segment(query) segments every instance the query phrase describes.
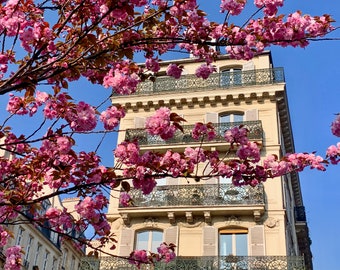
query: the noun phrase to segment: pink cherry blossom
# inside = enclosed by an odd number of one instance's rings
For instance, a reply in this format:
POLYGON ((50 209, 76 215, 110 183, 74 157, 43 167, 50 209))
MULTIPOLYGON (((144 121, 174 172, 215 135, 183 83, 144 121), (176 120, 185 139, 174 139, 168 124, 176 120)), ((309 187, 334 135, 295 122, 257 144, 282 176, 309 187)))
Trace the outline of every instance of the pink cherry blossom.
POLYGON ((20 246, 16 245, 17 246, 14 246, 7 248, 6 253, 6 259, 4 267, 4 270, 20 270, 21 268, 21 259, 22 251, 20 246))
POLYGON ((107 110, 103 111, 100 116, 100 120, 104 123, 104 128, 107 130, 112 130, 119 125, 120 120, 125 116, 125 112, 123 107, 110 106, 107 110))
POLYGON ((86 103, 81 101, 77 104, 75 109, 73 110, 68 110, 66 115, 66 119, 69 123, 72 130, 81 132, 84 131, 89 131, 93 130, 96 126, 97 122, 95 109, 93 107, 86 103))
POLYGON ((225 131, 224 136, 225 140, 231 144, 232 145, 236 143, 237 144, 239 144, 244 145, 248 143, 248 136, 247 138, 248 130, 244 127, 234 127, 231 129, 227 129, 229 130, 225 131))
POLYGON ((24 101, 24 98, 19 97, 12 94, 10 94, 10 98, 7 105, 7 111, 13 114, 22 115, 27 114, 28 112, 26 105, 24 101))
POLYGON ((236 155, 241 159, 254 161, 252 162, 258 162, 260 159, 260 150, 258 146, 255 142, 247 142, 247 144, 242 144, 239 149, 238 148, 236 155))
POLYGON ((216 68, 211 65, 204 64, 202 65, 196 69, 195 75, 200 78, 207 79, 211 73, 212 74, 215 70, 216 72, 216 68))
POLYGON ((338 137, 340 137, 340 114, 337 114, 336 118, 335 119, 332 123, 331 128, 331 130, 333 134, 334 135, 338 137))
POLYGON ((170 64, 167 68, 166 72, 168 76, 174 77, 175 79, 179 79, 181 76, 183 70, 182 69, 182 68, 175 64, 170 64))
POLYGON ((129 194, 125 192, 121 192, 120 195, 119 203, 124 207, 130 206, 131 200, 131 198, 129 194))
POLYGON ((215 128, 212 123, 202 124, 204 123, 197 122, 199 123, 195 123, 195 125, 192 131, 192 137, 196 140, 197 140, 205 138, 209 141, 213 140, 216 136, 216 133, 215 128))
POLYGON ((136 265, 139 270, 142 263, 148 263, 149 261, 148 255, 146 251, 147 250, 136 250, 132 252, 129 257, 129 262, 132 264, 136 265))
POLYGON ((170 118, 171 113, 170 109, 165 107, 162 107, 156 111, 154 115, 146 119, 146 127, 148 132, 152 135, 159 135, 162 139, 166 140, 172 138, 176 132, 177 128, 176 126, 172 124, 172 122, 170 118))
POLYGON ((246 3, 246 0, 221 0, 221 6, 220 4, 221 12, 229 11, 231 15, 239 15, 244 8, 246 3))

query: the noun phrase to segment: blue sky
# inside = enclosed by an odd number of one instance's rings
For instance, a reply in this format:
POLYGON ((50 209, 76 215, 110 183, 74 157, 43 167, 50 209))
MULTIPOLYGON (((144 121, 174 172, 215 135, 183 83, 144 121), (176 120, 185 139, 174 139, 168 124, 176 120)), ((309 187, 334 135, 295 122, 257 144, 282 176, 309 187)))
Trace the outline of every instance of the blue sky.
MULTIPOLYGON (((330 131, 330 125, 334 118, 335 113, 340 112, 339 102, 340 98, 340 70, 339 66, 340 60, 340 41, 324 41, 313 43, 305 49, 284 48, 276 47, 271 48, 274 63, 275 67, 284 67, 296 152, 310 152, 315 151, 323 156, 328 146, 337 143, 340 139, 333 136, 330 131)), ((300 178, 312 244, 312 250, 314 257, 314 270, 331 270, 340 269, 338 255, 338 244, 340 240, 340 234, 336 233, 337 226, 340 222, 340 190, 339 186, 340 174, 340 166, 328 168, 326 172, 320 172, 308 169, 300 174, 300 178)), ((333 0, 289 0, 281 10, 282 13, 292 12, 296 10, 300 10, 308 14, 314 15, 331 14, 339 23, 334 24, 340 26, 340 7, 338 2, 333 0)), ((80 100, 85 96, 88 101, 100 103, 100 99, 107 91, 86 83, 73 84, 70 95, 75 94, 80 100), (98 91, 98 95, 93 95, 93 91, 98 91)), ((113 161, 111 149, 115 147, 115 136, 111 134, 106 138, 104 146, 100 149, 99 153, 103 158, 105 165, 111 165, 113 161)), ((202 9, 206 6, 208 14, 213 17, 219 17, 218 11, 219 0, 202 0, 202 9)), ((34 129, 34 125, 38 126, 38 122, 34 124, 21 121, 16 129, 34 129)), ((98 140, 84 138, 88 149, 95 149, 98 140)), ((4 108, 7 98, 0 97, 0 106, 4 108)), ((340 29, 330 36, 340 37, 340 29)), ((0 115, 0 120, 6 117, 2 109, 0 115)), ((242 20, 242 16, 234 20, 242 20)))

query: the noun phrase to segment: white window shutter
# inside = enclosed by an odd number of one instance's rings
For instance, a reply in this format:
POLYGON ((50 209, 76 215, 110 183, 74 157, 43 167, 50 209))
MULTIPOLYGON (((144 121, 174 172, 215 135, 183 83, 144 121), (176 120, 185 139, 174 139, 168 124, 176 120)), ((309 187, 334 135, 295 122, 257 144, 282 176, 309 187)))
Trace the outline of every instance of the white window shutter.
POLYGON ((164 241, 165 243, 170 244, 171 243, 176 245, 175 252, 176 253, 177 253, 178 247, 178 226, 172 226, 168 228, 167 228, 164 233, 164 241))
POLYGON ((262 225, 257 225, 249 229, 250 243, 250 248, 251 256, 264 256, 265 254, 265 245, 264 230, 264 226, 262 225))
POLYGON ((216 123, 220 122, 218 120, 218 113, 214 112, 208 112, 207 114, 206 112, 205 119, 205 123, 212 122, 212 123, 216 123))
POLYGON ((254 121, 258 120, 258 109, 253 109, 245 111, 245 119, 243 120, 248 121, 254 121))
POLYGON ((134 232, 133 230, 128 228, 125 228, 121 231, 119 256, 129 256, 130 254, 134 249, 133 244, 133 240, 134 232))
POLYGON ((137 128, 145 128, 145 118, 143 117, 135 117, 134 120, 134 127, 137 128))
POLYGON ((203 229, 203 256, 216 256, 217 254, 217 228, 216 228, 212 226, 205 226, 203 229))

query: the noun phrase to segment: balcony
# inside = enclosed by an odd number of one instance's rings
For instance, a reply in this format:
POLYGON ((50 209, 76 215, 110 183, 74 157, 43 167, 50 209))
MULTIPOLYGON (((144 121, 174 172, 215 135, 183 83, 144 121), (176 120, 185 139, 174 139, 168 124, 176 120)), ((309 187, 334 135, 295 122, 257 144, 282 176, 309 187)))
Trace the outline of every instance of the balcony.
MULTIPOLYGON (((213 257, 204 256, 200 257, 178 257, 173 261, 169 263, 157 263, 154 265, 142 265, 140 269, 143 270, 219 270, 305 270, 304 261, 303 256, 222 256, 215 256, 213 257)), ((135 270, 137 267, 128 263, 128 261, 120 258, 110 257, 104 257, 100 259, 100 270, 116 270, 120 269, 129 270, 135 270)), ((82 259, 80 270, 99 270, 99 264, 98 259, 86 257, 82 259)))
POLYGON ((194 185, 184 184, 182 185, 175 185, 157 186, 151 194, 145 195, 139 190, 133 189, 129 192, 134 200, 134 207, 157 207, 196 206, 212 206, 241 205, 255 205, 264 204, 264 188, 262 184, 255 187, 247 186, 243 186, 237 187, 232 184, 198 184, 194 185))
MULTIPOLYGON (((184 75, 177 79, 170 77, 156 77, 155 81, 146 81, 139 84, 135 94, 157 94, 173 92, 203 91, 237 87, 260 85, 276 84, 285 82, 283 68, 272 68, 270 69, 260 69, 244 71, 234 71, 211 74, 209 78, 205 80, 196 77, 196 75, 184 75)), ((120 94, 114 93, 112 94, 117 96, 120 94)))
MULTIPOLYGON (((195 125, 183 125, 184 132, 177 131, 175 135, 172 139, 166 140, 162 139, 158 136, 149 135, 145 129, 127 129, 125 137, 126 140, 132 140, 137 139, 140 146, 153 145, 172 145, 178 144, 187 146, 188 143, 194 143, 198 144, 199 142, 192 137, 191 133, 195 125)), ((247 121, 228 123, 214 123, 215 130, 217 135, 215 139, 208 143, 225 142, 223 135, 226 130, 242 125, 249 129, 249 133, 248 138, 251 140, 255 140, 262 141, 263 137, 263 133, 262 122, 259 120, 255 121, 247 121)), ((203 142, 208 142, 205 137, 203 142)))

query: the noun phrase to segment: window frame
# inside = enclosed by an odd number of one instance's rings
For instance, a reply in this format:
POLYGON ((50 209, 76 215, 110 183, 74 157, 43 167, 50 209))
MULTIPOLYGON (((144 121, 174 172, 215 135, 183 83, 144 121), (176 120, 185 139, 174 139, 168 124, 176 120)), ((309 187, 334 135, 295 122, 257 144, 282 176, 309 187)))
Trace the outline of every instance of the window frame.
POLYGON ((136 231, 135 237, 135 241, 134 245, 136 250, 144 249, 148 251, 155 252, 157 252, 157 246, 158 248, 160 244, 164 242, 164 233, 162 230, 152 229, 144 229, 142 230, 136 231), (141 235, 146 233, 148 233, 146 244, 146 248, 142 247, 145 245, 141 243, 143 241, 139 241, 139 236, 143 236, 141 235), (154 233, 160 233, 162 239, 160 240, 155 240, 154 237, 155 237, 154 233))
POLYGON ((227 228, 223 228, 219 230, 218 235, 218 252, 219 256, 249 256, 250 251, 249 248, 249 230, 248 228, 240 227, 231 227, 227 228), (222 254, 221 245, 222 247, 222 241, 221 237, 224 235, 230 235, 231 237, 231 253, 229 254, 222 254), (240 253, 238 252, 238 248, 242 246, 246 246, 246 252, 242 252, 240 253), (245 236, 245 238, 240 238, 237 236, 245 236), (242 241, 241 243, 239 242, 242 241))

